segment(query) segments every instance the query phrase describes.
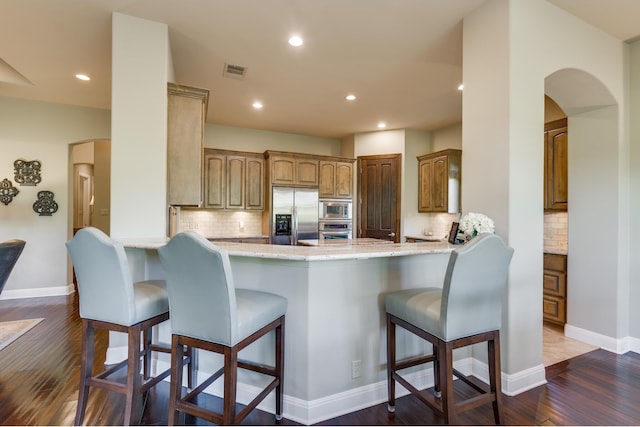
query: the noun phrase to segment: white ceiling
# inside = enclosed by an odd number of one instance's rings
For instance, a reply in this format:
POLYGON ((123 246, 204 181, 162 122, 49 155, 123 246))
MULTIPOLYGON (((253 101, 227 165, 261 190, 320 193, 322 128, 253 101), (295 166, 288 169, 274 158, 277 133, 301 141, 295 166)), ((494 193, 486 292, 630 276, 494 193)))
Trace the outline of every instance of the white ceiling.
MULTIPOLYGON (((111 88, 111 13, 117 12, 168 24, 176 77, 179 83, 208 88, 210 95, 208 122, 226 125, 337 138, 355 133, 375 130, 378 121, 387 121, 388 129, 405 128, 431 130, 461 121, 462 95, 457 89, 462 77, 461 20, 486 0, 0 0, 0 95, 75 105, 109 109, 111 88), (225 62, 247 67, 247 74, 241 81, 222 76, 225 62), (299 32, 305 39, 305 44, 296 50, 287 44, 289 34, 299 32), (79 72, 91 75, 91 82, 83 82, 72 77, 79 72), (254 100, 261 100, 265 107, 259 112, 250 107, 254 100), (343 99, 347 93, 355 93, 359 98, 350 104, 343 99)), ((640 36, 640 0, 548 0, 623 41, 640 36)))

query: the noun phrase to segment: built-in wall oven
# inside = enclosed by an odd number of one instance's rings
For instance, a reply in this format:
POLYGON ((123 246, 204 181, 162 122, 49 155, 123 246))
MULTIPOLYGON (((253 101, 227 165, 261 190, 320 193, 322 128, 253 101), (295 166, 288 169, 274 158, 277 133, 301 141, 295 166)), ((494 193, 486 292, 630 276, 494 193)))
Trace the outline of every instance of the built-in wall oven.
POLYGON ((352 200, 330 199, 322 199, 319 201, 318 222, 318 240, 352 239, 352 200))
POLYGON ((319 220, 319 224, 318 240, 352 239, 352 220, 319 220))

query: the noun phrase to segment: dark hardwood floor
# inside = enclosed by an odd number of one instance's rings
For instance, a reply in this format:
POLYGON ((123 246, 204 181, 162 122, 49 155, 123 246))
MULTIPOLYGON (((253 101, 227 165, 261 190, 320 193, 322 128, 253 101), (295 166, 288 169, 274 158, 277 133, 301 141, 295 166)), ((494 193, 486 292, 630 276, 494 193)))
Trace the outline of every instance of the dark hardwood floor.
MULTIPOLYGON (((75 295, 60 297, 0 301, 0 321, 39 318, 46 319, 0 352, 0 424, 5 425, 72 425, 76 407, 80 353, 80 326, 75 295)), ((640 425, 640 355, 633 353, 618 355, 599 349, 546 368, 548 383, 514 397, 505 396, 504 408, 506 423, 511 425, 640 425)), ((411 395, 397 400, 395 416, 389 417, 385 403, 325 421, 320 425, 413 425, 442 424, 442 420, 411 395)), ((92 389, 84 423, 88 425, 121 425, 123 418, 123 396, 92 389)), ((143 425, 164 425, 167 420, 168 383, 164 382, 148 393, 144 402, 138 404, 143 425)), ((460 415, 455 422, 465 425, 493 425, 491 408, 487 406, 460 415)), ((276 425, 273 415, 255 410, 242 424, 249 425, 276 425)), ((96 365, 103 365, 107 340, 106 334, 98 333, 97 338, 99 349, 96 353, 96 365)), ((214 408, 220 404, 219 398, 210 397, 201 403, 214 408)), ((456 384, 456 395, 463 396, 470 392, 464 384, 456 384)), ((208 425, 200 420, 186 419, 187 424, 208 425)), ((286 419, 276 424, 297 425, 286 419)))

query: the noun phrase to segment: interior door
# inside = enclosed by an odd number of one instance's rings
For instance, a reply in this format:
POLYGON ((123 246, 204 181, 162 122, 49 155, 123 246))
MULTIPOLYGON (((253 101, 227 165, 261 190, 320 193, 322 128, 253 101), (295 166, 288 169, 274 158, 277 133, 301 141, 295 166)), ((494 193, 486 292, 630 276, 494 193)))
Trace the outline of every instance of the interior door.
POLYGON ((358 221, 358 236, 365 238, 374 238, 393 241, 397 243, 400 242, 401 194, 401 184, 400 174, 401 154, 387 154, 389 155, 366 156, 358 157, 359 182, 358 189, 359 210, 358 221))

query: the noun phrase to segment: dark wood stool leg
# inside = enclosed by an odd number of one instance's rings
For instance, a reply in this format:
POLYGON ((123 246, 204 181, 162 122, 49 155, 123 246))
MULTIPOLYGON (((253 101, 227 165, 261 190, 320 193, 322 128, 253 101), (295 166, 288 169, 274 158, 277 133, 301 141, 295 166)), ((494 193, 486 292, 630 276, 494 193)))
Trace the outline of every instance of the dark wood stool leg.
POLYGON ((184 354, 189 360, 187 367, 187 386, 189 390, 193 390, 196 379, 197 372, 196 371, 196 366, 197 366, 195 358, 196 358, 196 349, 190 346, 186 346, 184 354))
POLYGON ((236 395, 237 373, 238 362, 237 355, 237 351, 235 347, 226 347, 224 353, 225 364, 224 381, 223 424, 228 425, 235 424, 236 407, 236 395))
POLYGON ((449 342, 439 341, 437 347, 439 371, 439 379, 441 387, 441 400, 444 420, 446 424, 451 424, 453 420, 454 412, 453 374, 452 347, 449 342))
POLYGON ((436 345, 432 345, 432 354, 437 357, 433 360, 434 383, 434 395, 437 399, 441 397, 441 388, 439 370, 439 363, 436 345))
POLYGON ((283 395, 284 351, 285 347, 284 342, 284 317, 280 326, 276 327, 275 334, 275 370, 279 382, 276 387, 275 394, 276 401, 275 410, 275 417, 279 422, 283 417, 283 395))
MULTIPOLYGON (((176 335, 172 335, 171 373, 168 419, 168 425, 171 426, 175 425, 178 415, 179 415, 176 409, 176 404, 182 397, 182 384, 183 368, 184 348, 179 337, 176 335)), ((193 353, 194 349, 190 347, 187 348, 193 353)))
POLYGON ((394 376, 396 369, 396 324, 391 320, 391 316, 387 313, 387 371, 388 393, 388 412, 392 413, 395 412, 395 383, 394 376))
POLYGON ((89 391, 89 387, 87 384, 87 380, 91 377, 93 364, 95 331, 89 321, 82 319, 82 348, 80 374, 80 383, 78 395, 78 401, 74 425, 82 425, 87 403, 89 391))
POLYGON ((502 402, 501 379, 500 343, 499 331, 496 331, 493 335, 492 339, 488 341, 488 360, 489 368, 490 392, 495 394, 495 399, 493 402, 493 408, 495 423, 499 425, 505 424, 502 413, 502 402))
POLYGON ((141 363, 140 359, 141 329, 139 326, 132 326, 128 332, 128 356, 127 379, 127 388, 125 404, 124 419, 124 425, 132 425, 132 421, 134 417, 136 399, 140 389, 141 383, 140 375, 141 363))
POLYGON ((151 351, 150 349, 152 341, 152 327, 143 330, 143 364, 144 380, 149 379, 151 375, 151 351))

